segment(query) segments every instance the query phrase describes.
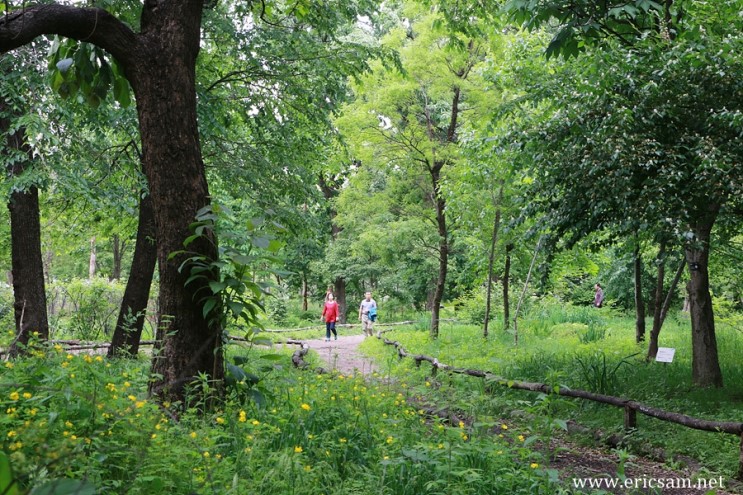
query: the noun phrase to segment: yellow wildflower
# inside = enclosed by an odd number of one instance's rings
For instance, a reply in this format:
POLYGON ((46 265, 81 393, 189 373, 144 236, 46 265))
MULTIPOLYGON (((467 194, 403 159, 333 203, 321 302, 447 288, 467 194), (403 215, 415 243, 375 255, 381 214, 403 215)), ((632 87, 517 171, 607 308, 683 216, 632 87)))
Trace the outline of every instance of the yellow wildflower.
POLYGON ((15 401, 19 400, 20 396, 20 394, 16 391, 12 392, 11 392, 9 396, 10 400, 15 401))
POLYGON ((295 446, 294 448, 294 452, 297 453, 302 453, 303 450, 301 446, 295 446))
POLYGON ((304 403, 302 405, 301 403, 301 408, 306 411, 309 411, 311 408, 308 404, 304 403))
POLYGON ((540 466, 539 465, 538 463, 531 463, 529 468, 536 469, 540 466))

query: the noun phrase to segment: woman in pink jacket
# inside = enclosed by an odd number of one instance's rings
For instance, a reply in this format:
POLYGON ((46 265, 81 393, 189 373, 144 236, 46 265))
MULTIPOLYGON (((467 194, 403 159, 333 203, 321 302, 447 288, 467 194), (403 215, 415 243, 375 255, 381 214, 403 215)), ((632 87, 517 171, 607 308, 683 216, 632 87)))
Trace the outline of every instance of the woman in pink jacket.
POLYGON ((326 324, 326 336, 325 341, 330 341, 330 334, 332 330, 335 340, 337 340, 336 323, 338 315, 338 305, 334 298, 333 294, 329 293, 326 297, 326 300, 321 318, 326 324))

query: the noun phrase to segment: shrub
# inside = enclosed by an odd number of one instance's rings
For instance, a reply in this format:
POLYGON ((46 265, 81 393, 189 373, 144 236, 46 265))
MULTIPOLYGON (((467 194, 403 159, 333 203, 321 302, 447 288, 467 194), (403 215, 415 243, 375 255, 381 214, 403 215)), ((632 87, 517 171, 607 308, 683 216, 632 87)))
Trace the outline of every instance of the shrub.
POLYGON ((285 325, 288 314, 287 302, 286 299, 280 296, 266 298, 266 312, 271 322, 277 325, 285 325))
POLYGON ((123 296, 124 287, 120 282, 97 278, 92 280, 84 279, 75 279, 69 282, 57 282, 50 284, 48 290, 50 294, 49 299, 55 298, 60 301, 58 306, 54 304, 50 316, 51 321, 56 320, 56 329, 61 331, 66 336, 83 340, 94 340, 110 334, 114 327, 123 296))
MULTIPOLYGON (((455 301, 453 305, 457 308, 457 312, 463 322, 479 325, 483 324, 485 320, 486 304, 486 289, 482 287, 478 289, 467 293, 455 301)), ((496 306, 495 302, 497 295, 501 293, 498 285, 494 283, 491 296, 491 309, 489 319, 491 321, 496 317, 496 306)))

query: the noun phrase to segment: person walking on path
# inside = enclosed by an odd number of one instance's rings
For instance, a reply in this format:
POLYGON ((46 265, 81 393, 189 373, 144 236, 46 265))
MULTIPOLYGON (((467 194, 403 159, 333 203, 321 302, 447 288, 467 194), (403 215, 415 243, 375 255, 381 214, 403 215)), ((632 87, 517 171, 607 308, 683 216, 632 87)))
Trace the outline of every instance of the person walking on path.
POLYGON ((365 299, 361 302, 359 310, 359 319, 362 323, 362 329, 365 336, 373 336, 373 324, 376 317, 377 303, 372 297, 371 292, 367 291, 365 294, 365 299))
POLYGON ((326 324, 326 336, 325 341, 330 341, 331 330, 335 340, 337 340, 336 323, 338 315, 338 305, 334 298, 333 293, 327 294, 321 318, 326 324))
POLYGON ((594 287, 595 291, 594 306, 597 308, 601 308, 603 303, 604 297, 604 293, 600 284, 598 282, 594 287))

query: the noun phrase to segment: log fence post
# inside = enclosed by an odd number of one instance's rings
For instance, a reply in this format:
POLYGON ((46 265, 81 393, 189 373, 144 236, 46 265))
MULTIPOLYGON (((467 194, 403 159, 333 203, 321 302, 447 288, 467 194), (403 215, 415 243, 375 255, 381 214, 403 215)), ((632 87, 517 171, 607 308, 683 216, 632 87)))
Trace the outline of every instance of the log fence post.
POLYGON ((634 409, 630 403, 626 403, 624 407, 624 430, 630 430, 637 428, 637 413, 636 409, 634 409))

